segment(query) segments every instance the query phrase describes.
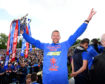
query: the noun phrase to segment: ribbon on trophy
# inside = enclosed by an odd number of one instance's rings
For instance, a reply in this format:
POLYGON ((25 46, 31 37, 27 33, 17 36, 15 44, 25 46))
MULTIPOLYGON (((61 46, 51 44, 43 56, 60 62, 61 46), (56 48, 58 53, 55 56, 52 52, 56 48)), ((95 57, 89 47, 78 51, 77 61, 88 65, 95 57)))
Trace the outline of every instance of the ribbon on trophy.
MULTIPOLYGON (((26 31, 26 32, 30 37, 31 35, 31 31, 30 26, 29 22, 30 24, 30 19, 28 19, 25 17, 29 14, 26 15, 20 19, 17 20, 13 20, 10 26, 10 30, 7 43, 7 49, 5 63, 4 67, 7 68, 9 60, 11 60, 11 62, 15 61, 16 52, 17 42, 19 42, 20 38, 20 30, 22 30, 26 31), (26 20, 28 20, 28 24, 27 21, 26 20), (11 55, 11 59, 10 57, 11 55)), ((21 56, 25 56, 26 59, 28 56, 28 52, 30 46, 30 51, 32 51, 32 45, 27 42, 26 41, 23 37, 22 43, 21 54, 20 53, 21 56)), ((19 58, 19 53, 18 52, 18 57, 16 58, 19 58)))
POLYGON ((9 47, 10 43, 10 37, 12 28, 12 24, 11 22, 10 29, 10 30, 7 43, 7 49, 5 62, 4 67, 6 69, 8 65, 9 58, 10 52, 9 54, 10 45, 9 47))
MULTIPOLYGON (((31 19, 28 19, 28 24, 29 36, 31 36, 31 32, 30 25, 31 19)), ((32 51, 32 44, 30 44, 30 51, 32 51)))

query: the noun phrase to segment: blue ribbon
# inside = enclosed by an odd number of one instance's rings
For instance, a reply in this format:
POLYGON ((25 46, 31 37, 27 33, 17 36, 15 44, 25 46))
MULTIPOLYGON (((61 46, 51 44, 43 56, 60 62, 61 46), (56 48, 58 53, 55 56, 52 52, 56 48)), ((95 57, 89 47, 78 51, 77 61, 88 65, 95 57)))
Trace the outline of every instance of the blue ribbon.
MULTIPOLYGON (((21 54, 21 56, 24 56, 24 51, 26 48, 26 41, 23 37, 22 43, 21 54)), ((30 25, 28 22, 28 24, 29 36, 31 36, 31 32, 30 25)), ((24 23, 22 26, 24 28, 20 28, 25 30, 23 31, 26 32, 26 28, 24 27, 26 27, 24 23)), ((32 51, 32 45, 30 43, 30 51, 32 51)), ((27 20, 30 21, 30 19, 27 20)))
POLYGON ((4 65, 4 69, 6 70, 8 68, 9 56, 6 56, 5 64, 4 65))
MULTIPOLYGON (((28 22, 28 24, 29 36, 31 36, 31 32, 30 25, 28 22)), ((32 44, 30 44, 30 51, 32 51, 32 44)), ((32 20, 28 19, 29 22, 32 20)))
POLYGON ((5 60, 4 69, 7 69, 8 67, 9 57, 11 53, 12 55, 12 50, 13 44, 14 34, 16 23, 17 22, 13 22, 12 25, 12 27, 10 33, 10 43, 9 47, 10 45, 9 50, 9 55, 7 55, 5 60))
POLYGON ((13 44, 14 34, 16 23, 17 22, 13 22, 12 25, 10 37, 10 41, 9 54, 13 53, 12 52, 12 50, 13 44))
POLYGON ((18 20, 18 34, 20 37, 20 20, 18 20))
POLYGON ((24 56, 24 51, 26 48, 26 41, 23 37, 22 43, 21 54, 21 56, 24 56))
MULTIPOLYGON (((18 20, 18 42, 19 44, 20 36, 20 20, 18 20)), ((19 49, 18 52, 17 62, 19 62, 19 49)))
MULTIPOLYGON (((26 41, 23 37, 22 43, 21 54, 21 56, 24 56, 24 51, 26 48, 26 41)), ((20 29, 24 29, 24 32, 26 32, 26 30, 25 26, 26 28, 25 24, 21 24, 23 25, 20 27, 24 27, 20 29)))

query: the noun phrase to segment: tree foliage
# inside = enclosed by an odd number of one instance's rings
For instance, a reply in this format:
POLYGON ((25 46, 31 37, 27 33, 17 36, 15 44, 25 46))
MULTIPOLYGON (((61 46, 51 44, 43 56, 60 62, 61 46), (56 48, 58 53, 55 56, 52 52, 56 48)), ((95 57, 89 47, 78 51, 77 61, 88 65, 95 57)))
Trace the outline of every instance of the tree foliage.
POLYGON ((0 49, 6 49, 7 45, 8 36, 6 34, 2 33, 0 33, 0 49))

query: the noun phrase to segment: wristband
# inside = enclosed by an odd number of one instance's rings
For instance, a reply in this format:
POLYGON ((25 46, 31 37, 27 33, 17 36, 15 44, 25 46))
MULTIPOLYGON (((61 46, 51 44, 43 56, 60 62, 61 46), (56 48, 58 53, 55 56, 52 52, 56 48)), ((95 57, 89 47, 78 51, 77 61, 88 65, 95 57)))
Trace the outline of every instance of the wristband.
POLYGON ((86 20, 83 22, 90 23, 88 22, 90 21, 86 20))

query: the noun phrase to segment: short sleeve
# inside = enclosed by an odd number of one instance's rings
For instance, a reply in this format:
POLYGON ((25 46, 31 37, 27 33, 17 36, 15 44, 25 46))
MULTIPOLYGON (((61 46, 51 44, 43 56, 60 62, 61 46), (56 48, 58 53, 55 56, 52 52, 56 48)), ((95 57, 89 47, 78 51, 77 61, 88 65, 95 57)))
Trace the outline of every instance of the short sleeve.
POLYGON ((87 52, 83 52, 82 55, 83 60, 88 60, 88 53, 87 52))

